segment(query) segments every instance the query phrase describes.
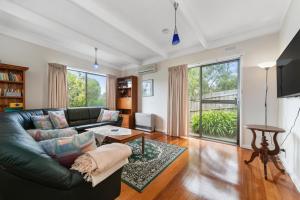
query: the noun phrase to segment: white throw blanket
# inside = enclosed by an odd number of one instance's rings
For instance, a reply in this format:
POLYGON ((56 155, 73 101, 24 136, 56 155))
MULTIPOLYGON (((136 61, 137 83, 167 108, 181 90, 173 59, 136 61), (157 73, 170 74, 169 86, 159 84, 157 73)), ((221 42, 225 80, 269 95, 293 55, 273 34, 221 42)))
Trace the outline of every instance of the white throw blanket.
MULTIPOLYGON (((88 152, 81 156, 77 158, 71 168, 72 169, 78 171, 82 174, 84 174, 84 179, 88 182, 92 182, 92 185, 95 186, 100 182, 96 180, 101 180, 99 177, 102 173, 107 171, 112 168, 116 165, 120 165, 122 163, 126 164, 125 160, 127 161, 128 157, 132 154, 132 150, 128 145, 117 143, 114 143, 105 145, 99 147, 95 150, 88 152)), ((118 169, 122 167, 121 165, 118 169)))

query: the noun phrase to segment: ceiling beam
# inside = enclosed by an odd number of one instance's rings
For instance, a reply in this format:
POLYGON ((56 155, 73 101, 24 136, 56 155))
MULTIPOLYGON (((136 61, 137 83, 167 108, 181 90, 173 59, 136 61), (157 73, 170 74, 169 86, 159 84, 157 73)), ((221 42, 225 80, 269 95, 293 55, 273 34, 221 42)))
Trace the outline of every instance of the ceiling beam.
POLYGON ((157 45, 153 42, 151 41, 133 27, 125 23, 121 20, 116 17, 111 13, 100 7, 98 3, 93 0, 69 0, 69 1, 74 3, 74 4, 87 11, 95 16, 99 19, 103 21, 107 24, 113 27, 129 37, 145 47, 157 54, 165 58, 167 57, 166 51, 165 53, 162 49, 162 48, 157 45))
MULTIPOLYGON (((179 4, 178 10, 182 13, 184 17, 190 25, 191 26, 193 31, 196 35, 198 40, 204 48, 206 48, 208 47, 207 40, 206 40, 202 31, 199 26, 195 20, 195 18, 191 13, 186 4, 187 4, 188 1, 180 0, 176 0, 179 4)), ((170 1, 173 5, 174 1, 174 0, 170 0, 170 1)))
MULTIPOLYGON (((80 51, 80 48, 74 48, 74 46, 70 46, 59 42, 54 42, 52 41, 50 42, 46 39, 38 34, 28 33, 24 32, 26 31, 19 30, 5 26, 0 25, 0 33, 7 36, 15 38, 35 44, 44 47, 55 50, 56 51, 79 58, 86 61, 91 62, 90 55, 89 55, 84 52, 80 51)), ((118 70, 122 70, 121 69, 120 65, 119 67, 110 63, 105 61, 102 58, 101 63, 102 65, 108 67, 118 70)), ((62 63, 65 64, 69 64, 67 63, 62 63)))
POLYGON ((102 43, 79 32, 58 22, 48 19, 35 13, 16 4, 6 0, 0 0, 0 10, 4 12, 33 24, 50 31, 55 32, 60 35, 63 35, 70 40, 76 41, 80 41, 93 47, 98 47, 102 51, 106 52, 106 53, 119 58, 129 63, 138 64, 142 63, 140 61, 126 54, 107 45, 102 43))

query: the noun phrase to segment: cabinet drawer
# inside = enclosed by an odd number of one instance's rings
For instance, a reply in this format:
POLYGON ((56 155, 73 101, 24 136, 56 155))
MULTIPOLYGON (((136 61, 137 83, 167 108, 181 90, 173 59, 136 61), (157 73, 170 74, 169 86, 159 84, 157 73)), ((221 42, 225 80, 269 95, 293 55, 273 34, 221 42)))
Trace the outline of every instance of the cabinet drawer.
POLYGON ((118 98, 117 103, 117 109, 132 109, 131 103, 131 101, 132 103, 131 98, 130 98, 124 97, 126 98, 118 98))

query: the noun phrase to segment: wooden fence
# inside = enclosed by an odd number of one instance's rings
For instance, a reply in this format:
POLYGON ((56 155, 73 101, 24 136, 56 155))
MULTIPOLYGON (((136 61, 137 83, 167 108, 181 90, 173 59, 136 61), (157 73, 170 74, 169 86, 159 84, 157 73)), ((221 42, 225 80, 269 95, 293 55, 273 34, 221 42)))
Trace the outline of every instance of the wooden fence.
MULTIPOLYGON (((203 95, 203 100, 235 100, 237 97, 237 90, 226 90, 228 91, 217 92, 203 95)), ((211 104, 203 103, 202 107, 202 111, 213 110, 231 110, 236 109, 236 105, 232 104, 221 104, 217 103, 211 104)), ((195 115, 195 114, 200 113, 200 109, 201 103, 200 105, 200 100, 191 100, 189 101, 190 119, 195 115)))

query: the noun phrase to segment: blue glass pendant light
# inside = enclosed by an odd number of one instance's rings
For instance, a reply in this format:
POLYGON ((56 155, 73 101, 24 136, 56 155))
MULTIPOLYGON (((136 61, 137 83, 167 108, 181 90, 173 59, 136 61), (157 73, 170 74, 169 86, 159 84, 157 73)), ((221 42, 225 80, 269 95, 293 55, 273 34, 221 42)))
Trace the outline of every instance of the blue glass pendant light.
POLYGON ((98 69, 99 67, 99 65, 97 61, 97 50, 99 49, 95 48, 95 63, 93 64, 93 68, 98 69))
POLYGON ((177 20, 176 16, 177 12, 177 9, 179 5, 178 2, 175 1, 173 5, 174 5, 175 13, 175 25, 174 32, 172 40, 172 45, 176 45, 180 43, 180 40, 179 35, 177 29, 177 20))

